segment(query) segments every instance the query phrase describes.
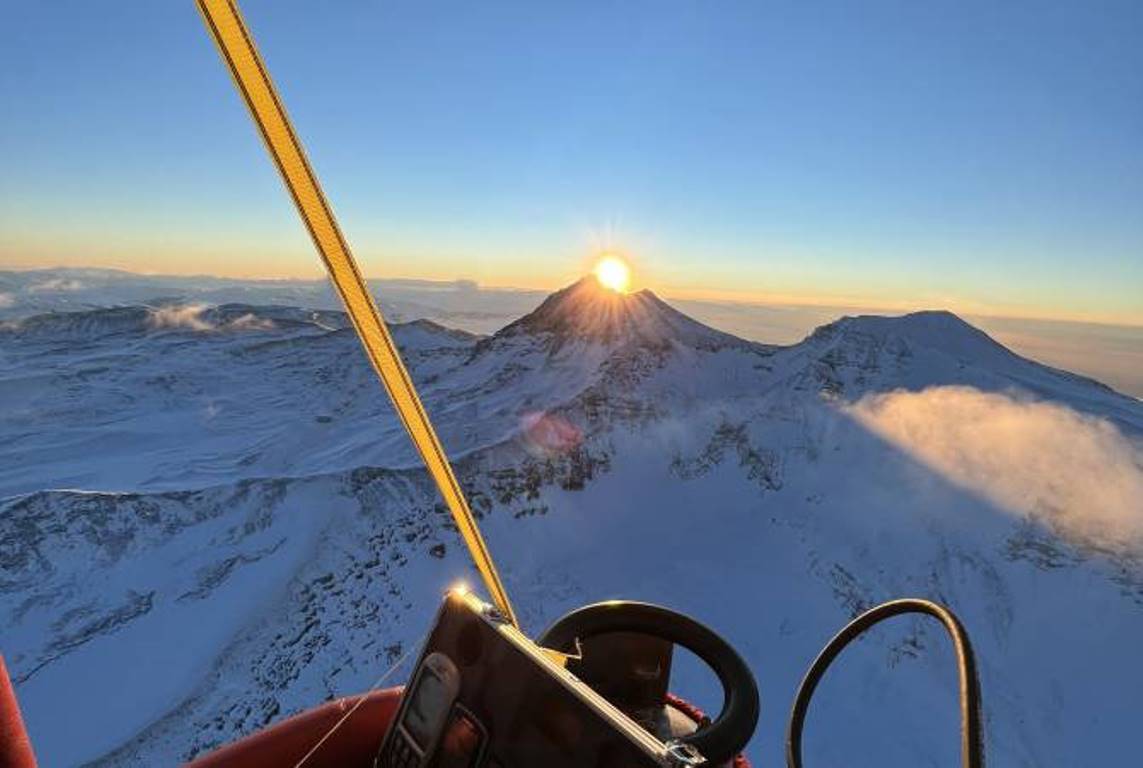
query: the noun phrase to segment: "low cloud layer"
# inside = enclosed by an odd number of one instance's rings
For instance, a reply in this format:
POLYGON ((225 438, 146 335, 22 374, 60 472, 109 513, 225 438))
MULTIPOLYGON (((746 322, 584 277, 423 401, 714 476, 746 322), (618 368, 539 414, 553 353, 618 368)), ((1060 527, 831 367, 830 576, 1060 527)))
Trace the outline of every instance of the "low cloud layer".
POLYGON ((83 290, 85 286, 81 281, 73 279, 55 278, 33 284, 27 287, 27 292, 33 294, 44 293, 73 292, 83 290))
POLYGON ((5 309, 14 306, 16 302, 15 298, 11 293, 0 292, 0 309, 5 309))
POLYGON ((1059 404, 1029 401, 1005 394, 983 392, 972 387, 934 387, 920 392, 898 392, 866 397, 846 410, 862 424, 958 486, 977 492, 1007 510, 1042 519, 1056 530, 1080 542, 1113 549, 1143 550, 1143 449, 1106 420, 1084 415, 1059 404))
POLYGON ((220 325, 211 322, 203 315, 210 306, 205 304, 190 304, 186 305, 159 307, 150 311, 148 321, 151 327, 158 329, 181 329, 199 332, 222 331, 263 331, 275 329, 273 320, 258 317, 249 312, 220 325))
POLYGON ((214 326, 202 317, 203 312, 207 309, 207 305, 201 304, 191 304, 180 306, 166 306, 151 310, 149 317, 149 322, 152 327, 162 329, 183 329, 197 331, 209 331, 214 330, 214 326))

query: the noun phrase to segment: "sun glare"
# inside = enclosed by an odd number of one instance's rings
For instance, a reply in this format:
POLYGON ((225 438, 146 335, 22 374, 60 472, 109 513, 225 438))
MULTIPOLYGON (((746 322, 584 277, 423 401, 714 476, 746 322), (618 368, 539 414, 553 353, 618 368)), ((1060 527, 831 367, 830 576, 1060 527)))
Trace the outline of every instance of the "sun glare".
POLYGON ((627 264, 620 258, 613 256, 605 256, 595 266, 594 273, 599 282, 605 287, 618 293, 627 293, 630 285, 630 270, 627 264))

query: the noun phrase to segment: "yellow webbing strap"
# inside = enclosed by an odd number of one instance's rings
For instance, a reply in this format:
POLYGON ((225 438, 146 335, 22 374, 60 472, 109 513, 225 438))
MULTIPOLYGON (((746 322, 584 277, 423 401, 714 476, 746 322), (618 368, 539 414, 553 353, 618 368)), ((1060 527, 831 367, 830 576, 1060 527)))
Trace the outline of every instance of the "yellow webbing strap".
POLYGON ((516 626, 516 617, 475 520, 402 360, 360 273, 313 172, 234 0, 196 0, 208 27, 252 115, 353 322, 355 328, 402 421, 447 504, 498 609, 516 626))

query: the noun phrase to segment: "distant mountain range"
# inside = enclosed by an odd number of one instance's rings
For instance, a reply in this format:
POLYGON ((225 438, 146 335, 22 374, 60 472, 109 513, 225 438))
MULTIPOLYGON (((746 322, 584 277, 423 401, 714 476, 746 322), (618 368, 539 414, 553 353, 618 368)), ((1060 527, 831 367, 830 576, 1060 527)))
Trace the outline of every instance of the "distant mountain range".
MULTIPOLYGON (((206 276, 147 275, 111 269, 57 268, 34 270, 0 270, 0 324, 48 312, 178 303, 215 305, 236 304, 289 306, 317 310, 341 310, 339 301, 326 279, 302 280, 241 279, 206 276)), ((1066 321, 974 315, 966 318, 1018 353, 1053 366, 1084 373, 1136 398, 1143 398, 1143 326, 1120 326, 1066 321)), ((544 291, 482 286, 467 280, 370 279, 370 283, 386 317, 391 323, 425 319, 478 334, 491 334, 536 308, 548 295, 544 291)), ((672 305, 702 322, 747 339, 788 345, 803 338, 813 329, 846 314, 885 312, 879 307, 778 304, 670 298, 672 305)))
MULTIPOLYGON (((108 269, 61 268, 52 270, 0 271, 0 321, 24 318, 42 313, 172 303, 220 305, 227 304, 279 305, 321 310, 340 310, 340 303, 328 279, 300 280, 247 280, 206 276, 147 275, 108 269)), ((402 279, 370 280, 372 287, 379 291, 381 307, 390 321, 402 322, 426 318, 489 333, 536 307, 546 294, 540 291, 482 288, 468 281, 437 281, 402 279)))
MULTIPOLYGON (((750 751, 760 765, 778 763, 786 708, 811 658, 848 617, 882 599, 917 594, 945 601, 965 618, 982 664, 988 754, 994 766, 1131 765, 1143 669, 1136 661, 1143 620, 1143 404, 1090 379, 1026 360, 949 312, 844 317, 787 346, 759 344, 706 326, 646 291, 621 297, 587 279, 534 302, 529 312, 490 335, 471 334, 421 318, 393 329, 530 632, 580 604, 616 596, 661 602, 697 616, 723 634, 748 658, 763 691, 762 723, 750 751)), ((254 303, 205 290, 173 301, 146 299, 9 320, 0 330, 0 637, 43 765, 158 765, 176 762, 334 695, 362 690, 422 637, 444 588, 459 578, 478 583, 464 548, 341 314, 297 293, 254 303)), ((852 765, 856 749, 877 766, 958 766, 955 691, 951 654, 938 627, 902 619, 852 649, 820 689, 807 731, 807 765, 852 765)), ((715 709, 710 680, 683 662, 672 687, 715 709)))

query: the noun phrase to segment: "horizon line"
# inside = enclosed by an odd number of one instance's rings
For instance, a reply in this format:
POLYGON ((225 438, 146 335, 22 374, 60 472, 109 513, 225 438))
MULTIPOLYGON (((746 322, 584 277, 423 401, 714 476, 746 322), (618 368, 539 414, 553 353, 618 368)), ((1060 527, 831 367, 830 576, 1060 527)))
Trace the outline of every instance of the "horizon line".
MULTIPOLYGON (((739 291, 692 289, 645 285, 638 290, 645 289, 668 300, 700 302, 751 307, 776 306, 780 307, 832 309, 904 314, 927 311, 947 311, 960 316, 1007 320, 1019 320, 1093 325, 1137 329, 1143 329, 1143 315, 1138 318, 1084 313, 1043 314, 1010 310, 984 305, 955 307, 959 302, 940 304, 909 300, 888 301, 849 296, 834 297, 779 294, 758 292, 745 296, 739 291)), ((201 278, 242 282, 289 283, 326 283, 333 289, 328 277, 320 273, 310 276, 223 275, 204 272, 180 272, 146 271, 96 265, 82 266, 41 266, 1 265, 0 272, 75 272, 88 271, 118 273, 133 276, 178 279, 192 279, 201 278)), ((437 284, 442 286, 468 284, 479 290, 504 291, 549 295, 570 285, 575 281, 553 287, 532 287, 483 283, 475 279, 463 277, 455 278, 365 275, 366 281, 381 281, 437 284)))

